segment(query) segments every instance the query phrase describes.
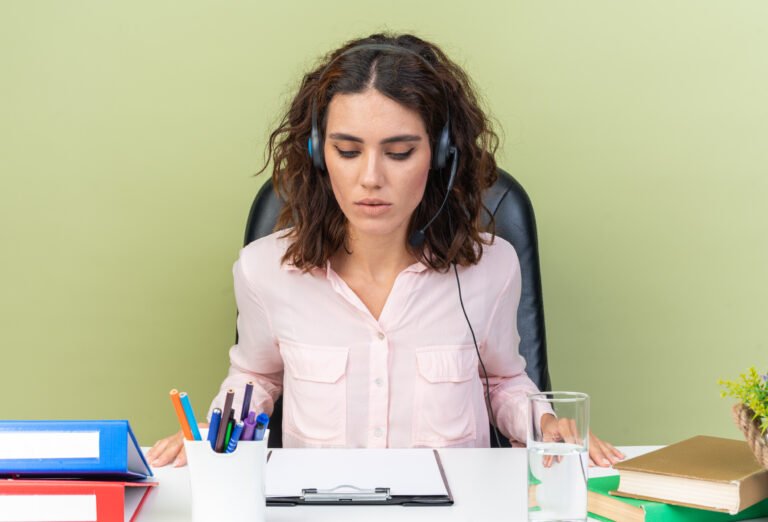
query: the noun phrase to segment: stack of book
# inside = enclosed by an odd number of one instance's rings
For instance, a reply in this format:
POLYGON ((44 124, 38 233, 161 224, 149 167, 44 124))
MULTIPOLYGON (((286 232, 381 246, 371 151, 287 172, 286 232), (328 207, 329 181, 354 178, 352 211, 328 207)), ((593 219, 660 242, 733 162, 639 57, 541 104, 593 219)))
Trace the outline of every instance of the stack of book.
POLYGON ((0 522, 40 522, 69 520, 101 522, 133 522, 154 483, 146 480, 152 474, 127 420, 81 421, 0 421, 0 522))
POLYGON ((746 442, 706 436, 698 436, 614 465, 620 475, 589 479, 588 510, 598 519, 626 522, 681 521, 714 522, 744 520, 768 516, 768 472, 758 464, 746 442))

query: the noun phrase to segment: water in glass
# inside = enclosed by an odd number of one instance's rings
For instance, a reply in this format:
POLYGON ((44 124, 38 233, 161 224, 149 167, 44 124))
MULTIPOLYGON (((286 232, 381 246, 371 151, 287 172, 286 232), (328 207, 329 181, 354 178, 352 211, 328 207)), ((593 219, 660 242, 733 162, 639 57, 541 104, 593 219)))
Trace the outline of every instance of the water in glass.
POLYGON ((576 444, 553 442, 537 442, 528 445, 528 456, 529 521, 587 521, 587 504, 586 487, 588 464, 588 455, 587 448, 576 444))

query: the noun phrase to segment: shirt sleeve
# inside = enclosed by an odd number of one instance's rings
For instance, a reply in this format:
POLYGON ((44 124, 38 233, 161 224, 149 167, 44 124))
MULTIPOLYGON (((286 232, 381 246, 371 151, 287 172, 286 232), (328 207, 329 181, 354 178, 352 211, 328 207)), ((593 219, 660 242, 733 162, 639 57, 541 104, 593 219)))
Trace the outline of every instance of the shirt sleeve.
MULTIPOLYGON (((480 348, 483 362, 487 371, 490 390, 490 400, 496 421, 496 425, 509 440, 525 443, 527 424, 527 394, 540 391, 525 372, 526 363, 518 350, 520 339, 517 328, 517 311, 521 294, 521 278, 518 257, 513 253, 511 262, 506 265, 509 269, 509 276, 492 310, 486 333, 480 348)), ((485 380, 481 366, 480 376, 485 388, 485 380)))
POLYGON ((233 266, 235 296, 238 310, 237 325, 238 341, 229 351, 230 367, 217 395, 212 402, 208 412, 209 421, 213 409, 223 407, 227 390, 231 388, 235 392, 233 405, 237 416, 242 410, 245 387, 249 381, 255 383, 249 409, 271 415, 275 402, 282 392, 283 370, 283 362, 279 352, 279 347, 273 332, 268 312, 246 273, 245 262, 242 253, 240 258, 233 266))

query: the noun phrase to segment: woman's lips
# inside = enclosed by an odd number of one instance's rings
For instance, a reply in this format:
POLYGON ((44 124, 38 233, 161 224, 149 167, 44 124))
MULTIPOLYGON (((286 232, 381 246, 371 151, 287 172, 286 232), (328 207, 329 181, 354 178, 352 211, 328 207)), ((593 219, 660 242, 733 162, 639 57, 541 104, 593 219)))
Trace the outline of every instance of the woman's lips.
POLYGON ((355 202, 355 206, 363 213, 370 216, 377 216, 385 213, 391 209, 392 204, 378 199, 364 199, 355 202))

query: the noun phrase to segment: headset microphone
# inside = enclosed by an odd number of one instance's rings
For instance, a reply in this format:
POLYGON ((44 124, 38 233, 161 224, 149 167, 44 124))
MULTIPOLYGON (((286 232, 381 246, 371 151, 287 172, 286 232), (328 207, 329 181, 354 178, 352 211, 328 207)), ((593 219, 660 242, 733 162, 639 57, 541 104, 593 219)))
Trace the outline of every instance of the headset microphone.
POLYGON ((440 206, 437 211, 423 228, 413 231, 408 240, 410 246, 417 248, 424 244, 425 238, 425 232, 429 226, 433 223, 443 210, 450 195, 455 179, 458 163, 458 150, 452 145, 448 150, 448 155, 452 156, 452 161, 449 179, 447 187, 446 193, 440 206))

